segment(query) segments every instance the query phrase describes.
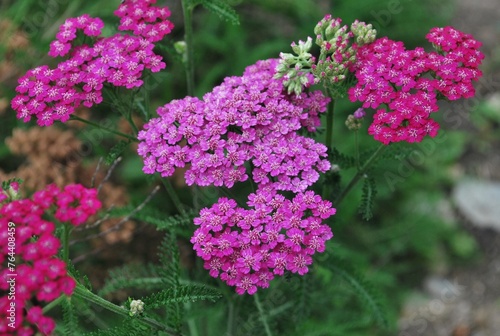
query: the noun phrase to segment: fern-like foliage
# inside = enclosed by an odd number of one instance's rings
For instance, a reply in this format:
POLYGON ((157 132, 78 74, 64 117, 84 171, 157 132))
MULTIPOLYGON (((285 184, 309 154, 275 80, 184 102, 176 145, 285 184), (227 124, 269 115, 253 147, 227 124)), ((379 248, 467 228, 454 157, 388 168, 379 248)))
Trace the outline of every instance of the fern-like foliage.
POLYGON ((174 304, 193 302, 203 300, 208 300, 214 302, 222 297, 221 293, 216 289, 200 285, 180 285, 175 288, 169 288, 141 299, 145 304, 145 308, 149 309, 153 309, 174 304))
POLYGON ((350 72, 347 72, 346 77, 344 80, 336 83, 331 83, 329 82, 325 83, 328 90, 329 94, 333 99, 337 99, 345 97, 347 94, 348 90, 356 84, 357 80, 354 74, 350 72))
POLYGON ((85 336, 126 336, 135 336, 156 335, 152 329, 152 328, 140 322, 136 319, 132 317, 124 319, 120 324, 121 325, 111 328, 105 329, 101 329, 97 331, 83 334, 85 336))
POLYGON ((156 290, 164 287, 164 284, 158 272, 158 267, 149 263, 144 264, 135 264, 125 265, 121 267, 115 268, 109 271, 109 276, 104 285, 98 293, 101 296, 109 294, 113 292, 127 288, 135 288, 143 290, 156 290))
POLYGON ((415 147, 409 146, 405 143, 394 143, 389 146, 388 147, 380 157, 379 159, 384 160, 398 160, 398 161, 406 159, 415 149, 415 147))
MULTIPOLYGON (((180 284, 179 277, 180 273, 179 260, 179 254, 176 237, 174 234, 166 234, 159 248, 159 255, 160 265, 159 272, 162 281, 168 292, 171 295, 176 296, 180 284)), ((166 308, 168 325, 180 332, 182 326, 184 313, 184 306, 181 301, 174 300, 170 301, 166 300, 167 296, 160 292, 157 297, 156 295, 148 299, 143 300, 146 304, 150 303, 152 307, 164 306, 166 308), (154 299, 159 299, 158 303, 154 303, 154 299)))
POLYGON ((198 0, 198 4, 199 3, 208 10, 218 15, 222 19, 231 23, 234 25, 240 25, 239 17, 235 10, 230 5, 227 0, 198 0))
POLYGON ((75 267, 71 261, 67 263, 67 270, 68 274, 75 278, 78 282, 83 284, 85 288, 89 290, 90 291, 92 291, 92 285, 90 281, 86 275, 82 276, 78 270, 75 267))
POLYGON ((80 332, 77 313, 72 301, 70 298, 65 298, 61 303, 63 314, 63 320, 65 335, 70 336, 76 336, 81 334, 80 332))
POLYGON ((310 288, 309 276, 306 275, 301 277, 296 297, 296 302, 294 306, 294 315, 298 317, 303 317, 308 316, 310 312, 311 302, 311 298, 310 296, 313 291, 313 288, 310 288))
POLYGON ((331 163, 337 165, 342 169, 346 169, 350 168, 355 167, 356 163, 356 161, 354 157, 346 155, 340 152, 335 148, 329 149, 328 156, 329 158, 331 163))
MULTIPOLYGON (((130 218, 148 223, 155 226, 158 230, 167 230, 181 226, 186 226, 192 224, 194 218, 197 214, 192 210, 188 210, 183 214, 166 216, 156 209, 149 207, 144 207, 143 209, 133 214, 130 218)), ((125 207, 111 209, 107 214, 111 217, 120 217, 127 216, 136 208, 130 205, 125 207)))
POLYGON ((369 221, 373 216, 373 210, 372 212, 374 200, 377 193, 375 180, 371 177, 366 177, 364 180, 362 190, 362 199, 359 208, 359 212, 364 220, 369 221))
POLYGON ((111 148, 105 159, 105 163, 106 165, 110 165, 118 159, 118 158, 125 150, 130 143, 130 141, 125 141, 121 140, 111 148))
POLYGON ((335 274, 341 277, 353 288, 355 293, 364 304, 364 305, 370 309, 375 320, 379 325, 385 328, 388 328, 388 324, 387 311, 380 301, 379 297, 380 295, 374 288, 358 271, 354 269, 345 261, 333 255, 329 255, 328 262, 323 265, 335 274))

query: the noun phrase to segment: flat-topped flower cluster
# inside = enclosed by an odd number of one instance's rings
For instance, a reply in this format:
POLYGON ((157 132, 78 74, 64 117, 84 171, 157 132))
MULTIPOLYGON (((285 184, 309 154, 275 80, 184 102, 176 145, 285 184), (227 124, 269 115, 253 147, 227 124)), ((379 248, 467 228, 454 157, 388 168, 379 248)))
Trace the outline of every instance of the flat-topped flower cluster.
POLYGON ((191 97, 173 101, 158 109, 159 118, 151 119, 137 137, 141 141, 137 150, 144 160, 144 172, 148 174, 159 172, 163 177, 171 176, 176 168, 190 164, 185 174, 187 184, 204 186, 213 185, 231 188, 235 183, 245 181, 248 177, 246 165, 251 164, 252 180, 262 186, 271 185, 278 190, 303 191, 319 179, 319 172, 326 172, 331 166, 326 158, 326 146, 296 133, 303 127, 313 132, 320 123, 319 114, 325 111, 329 99, 319 91, 304 93, 298 96, 286 94, 283 89, 282 81, 273 78, 277 60, 266 60, 246 68, 242 77, 227 77, 222 84, 216 87, 201 100, 191 97))
POLYGON ((358 48, 355 73, 358 83, 348 91, 351 101, 362 101, 365 108, 370 107, 377 110, 368 132, 377 140, 385 144, 402 141, 419 142, 427 135, 435 137, 440 125, 431 118, 431 113, 438 111, 437 101, 441 98, 452 100, 474 97, 475 91, 472 82, 478 80, 482 74, 478 68, 484 56, 479 50, 481 43, 473 39, 471 35, 463 33, 451 27, 433 28, 426 37, 437 48, 436 52, 425 52, 423 48, 417 48, 413 50, 406 50, 402 42, 393 41, 385 37, 358 48))
POLYGON ((269 282, 276 276, 282 276, 286 271, 303 275, 308 272, 308 267, 312 262, 312 255, 317 252, 324 252, 326 241, 333 237, 330 227, 321 222, 335 213, 331 203, 323 200, 312 191, 298 192, 291 201, 270 187, 264 187, 249 195, 247 204, 251 209, 245 209, 237 206, 234 200, 221 198, 210 208, 201 209, 200 216, 193 222, 200 227, 195 232, 191 240, 197 253, 204 261, 204 267, 209 270, 211 276, 220 278, 230 286, 235 286, 238 294, 254 294, 258 287, 265 288, 269 287, 269 282))
POLYGON ((18 80, 17 95, 11 102, 11 106, 17 113, 17 117, 26 123, 34 116, 39 126, 49 126, 55 121, 66 122, 77 107, 82 104, 87 107, 101 103, 103 86, 108 85, 130 89, 141 86, 144 69, 148 69, 153 72, 158 72, 166 66, 161 57, 153 52, 154 42, 159 41, 172 30, 173 24, 166 19, 171 15, 167 7, 155 7, 151 6, 155 1, 143 1, 127 0, 114 13, 121 18, 120 30, 132 30, 135 35, 116 34, 109 37, 100 36, 104 24, 100 18, 93 18, 85 14, 79 17, 67 19, 61 26, 55 40, 50 45, 49 57, 64 56, 68 58, 53 69, 45 65, 30 70, 18 80), (90 44, 77 43, 79 34, 91 40, 90 44))
POLYGON ((37 302, 49 302, 54 300, 62 294, 71 295, 76 284, 75 280, 67 274, 66 263, 57 256, 62 244, 55 235, 55 224, 44 217, 49 214, 59 221, 77 226, 83 223, 100 209, 101 204, 97 197, 97 190, 89 189, 77 184, 67 186, 62 190, 54 185, 47 186, 44 190, 37 191, 30 199, 18 199, 10 201, 3 196, 0 211, 0 261, 2 265, 8 265, 6 260, 10 255, 15 256, 15 269, 4 268, 0 269, 0 289, 3 293, 9 293, 9 274, 15 273, 15 304, 16 316, 14 328, 8 326, 7 311, 11 303, 7 294, 3 294, 0 298, 0 334, 5 335, 33 335, 37 330, 46 335, 51 334, 55 327, 55 323, 52 318, 43 315, 42 308, 37 302), (9 232, 14 232, 15 245, 8 245, 9 232))

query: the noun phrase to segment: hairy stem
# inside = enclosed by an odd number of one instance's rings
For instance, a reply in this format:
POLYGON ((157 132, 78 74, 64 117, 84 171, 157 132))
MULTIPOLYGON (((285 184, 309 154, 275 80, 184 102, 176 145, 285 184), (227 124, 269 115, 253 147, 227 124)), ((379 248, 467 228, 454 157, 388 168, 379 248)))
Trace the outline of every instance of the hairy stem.
POLYGON ((53 301, 49 302, 46 306, 44 306, 42 310, 44 314, 48 313, 49 311, 60 304, 66 297, 67 296, 63 294, 53 301))
POLYGON ((160 178, 162 183, 167 191, 171 199, 179 213, 184 214, 185 214, 185 210, 183 205, 174 188, 169 180, 165 178, 160 178))
POLYGON ((383 144, 381 144, 368 160, 362 166, 346 187, 339 195, 336 199, 334 203, 335 206, 338 206, 341 202, 352 189, 360 180, 371 165, 383 151, 387 146, 383 144))
POLYGON ((356 158, 355 156, 356 163, 356 167, 359 172, 360 168, 360 158, 359 143, 359 139, 358 130, 356 130, 354 131, 355 139, 355 152, 356 158))
POLYGON ((111 133, 128 139, 135 142, 139 142, 140 141, 136 138, 127 134, 108 128, 88 120, 79 117, 74 115, 71 115, 69 119, 74 120, 82 122, 97 128, 100 129, 104 130, 111 133))
MULTIPOLYGON (((117 314, 125 317, 129 317, 129 311, 126 309, 116 305, 110 302, 91 292, 81 285, 77 284, 74 291, 73 295, 95 304, 101 307, 117 314)), ((145 324, 163 331, 171 335, 179 335, 178 333, 168 327, 153 319, 145 317, 137 316, 137 319, 145 324)))
POLYGON ((184 21, 184 29, 185 33, 184 37, 186 45, 186 59, 185 66, 187 86, 187 94, 190 96, 194 96, 194 66, 193 33, 193 24, 192 19, 193 7, 188 0, 182 0, 182 5, 184 21))
POLYGON ((273 335, 270 328, 266 318, 265 313, 259 298, 258 293, 256 293, 252 296, 254 296, 255 303, 257 307, 259 312, 260 318, 264 326, 266 333, 267 336, 273 336, 273 335))

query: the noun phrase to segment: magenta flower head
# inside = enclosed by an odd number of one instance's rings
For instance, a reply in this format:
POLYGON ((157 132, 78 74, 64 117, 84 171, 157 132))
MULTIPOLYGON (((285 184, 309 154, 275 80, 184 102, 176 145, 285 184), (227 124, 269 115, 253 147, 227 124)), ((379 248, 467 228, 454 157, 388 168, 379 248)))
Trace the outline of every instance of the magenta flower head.
POLYGON ((235 201, 222 197, 210 208, 204 208, 194 222, 198 227, 191 240, 195 251, 204 261, 204 265, 212 277, 220 278, 230 286, 234 286, 238 294, 254 294, 258 288, 268 288, 271 280, 277 276, 282 276, 286 272, 296 273, 303 275, 308 272, 314 253, 325 251, 325 244, 333 235, 329 226, 321 222, 336 213, 330 202, 322 200, 320 196, 311 191, 296 194, 291 201, 271 188, 263 187, 250 196, 247 204, 250 208, 244 209, 237 206, 235 201))
POLYGON ((0 297, 0 334, 5 335, 32 335, 38 331, 45 335, 51 334, 56 326, 52 318, 43 315, 41 304, 53 301, 62 294, 71 295, 76 285, 75 281, 67 272, 65 262, 57 257, 61 244, 55 233, 56 226, 51 222, 44 219, 45 214, 55 208, 55 216, 58 220, 67 221, 75 225, 79 224, 91 215, 95 214, 100 207, 100 203, 96 198, 96 193, 94 189, 87 189, 79 185, 70 185, 61 190, 54 185, 50 185, 43 190, 36 192, 31 199, 19 199, 1 204, 0 211, 0 262, 4 265, 17 265, 0 269, 0 289, 3 293, 0 297), (13 290, 11 286, 15 286, 15 322, 11 323, 9 310, 13 301, 9 297, 13 290), (64 219, 61 215, 63 211, 67 215, 64 219), (10 242, 15 241, 15 246, 10 242))
POLYGON ((439 51, 426 53, 422 47, 407 51, 401 42, 392 41, 386 37, 378 39, 374 42, 360 47, 357 52, 357 61, 354 67, 357 84, 348 91, 350 100, 363 102, 363 108, 377 109, 368 131, 375 139, 385 144, 402 141, 419 142, 427 135, 435 137, 440 125, 432 119, 431 114, 438 111, 437 101, 441 97, 451 100, 474 97, 475 92, 472 82, 478 80, 482 74, 478 68, 484 56, 479 50, 481 44, 470 36, 450 27, 432 29, 427 38, 439 51))
POLYGON ((104 25, 101 19, 93 18, 86 14, 75 18, 69 18, 60 27, 55 39, 50 46, 49 57, 67 57, 54 70, 45 65, 30 70, 18 80, 17 94, 11 102, 11 106, 17 113, 17 118, 27 122, 34 116, 39 126, 48 126, 57 121, 66 122, 78 106, 83 105, 89 107, 101 103, 103 99, 102 92, 104 85, 108 85, 130 89, 143 86, 143 72, 147 69, 153 72, 158 72, 166 66, 161 57, 153 52, 154 42, 160 40, 173 29, 173 24, 166 19, 170 14, 167 7, 152 7, 153 1, 136 1, 130 0, 124 2, 115 13, 121 18, 120 30, 133 30, 135 35, 116 34, 109 37, 101 37, 101 31, 104 25), (78 34, 86 36, 91 42, 87 44, 76 44, 78 34))

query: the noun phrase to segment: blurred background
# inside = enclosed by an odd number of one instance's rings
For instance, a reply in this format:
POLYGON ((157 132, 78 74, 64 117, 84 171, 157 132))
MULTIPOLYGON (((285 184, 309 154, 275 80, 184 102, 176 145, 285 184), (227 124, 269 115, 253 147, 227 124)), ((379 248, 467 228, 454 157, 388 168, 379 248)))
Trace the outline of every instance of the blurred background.
MULTIPOLYGON (((373 219, 365 222, 358 213, 360 188, 351 194, 338 209, 333 229, 335 236, 329 244, 328 250, 352 265, 371 283, 388 315, 388 328, 380 327, 366 303, 358 299, 349 283, 331 268, 318 266, 305 280, 294 278, 279 284, 283 303, 298 295, 304 301, 288 310, 271 300, 265 301, 279 330, 287 330, 292 323, 295 335, 443 335, 462 336, 497 335, 500 326, 500 289, 500 7, 497 0, 357 0, 230 0, 240 18, 240 26, 227 22, 201 8, 197 9, 194 16, 196 72, 196 95, 200 97, 229 75, 240 75, 245 67, 260 59, 275 58, 282 52, 291 52, 290 43, 313 36, 313 27, 328 12, 349 24, 356 19, 374 24, 379 36, 403 41, 409 49, 418 46, 430 47, 424 37, 432 27, 452 25, 482 41, 486 57, 482 69, 485 77, 476 84, 477 94, 473 100, 442 104, 437 120, 442 126, 438 137, 410 146, 399 146, 401 154, 380 162, 373 174, 379 189, 373 219)), ((62 186, 74 182, 89 185, 100 157, 104 157, 119 140, 74 122, 44 128, 17 120, 10 106, 18 78, 29 69, 43 64, 54 65, 57 61, 47 56, 48 46, 65 19, 86 13, 101 17, 106 23, 104 34, 113 34, 118 21, 112 14, 120 1, 46 0, 0 0, 0 180, 16 177, 25 179, 24 188, 28 194, 52 182, 62 186)), ((130 220, 108 234, 98 234, 113 227, 117 221, 108 220, 93 232, 97 238, 85 239, 89 232, 81 232, 71 253, 78 269, 87 274, 96 290, 103 288, 109 270, 124 263, 155 262, 159 239, 155 228, 138 220, 130 220)), ((160 1, 171 9, 175 30, 165 38, 157 52, 164 56, 168 67, 147 84, 151 110, 172 100, 186 96, 185 76, 182 65, 172 52, 173 43, 183 39, 183 24, 180 0, 160 1)), ((142 172, 142 162, 131 145, 102 189, 101 196, 105 207, 140 203, 152 188, 142 172)), ((337 148, 346 153, 352 152, 353 136, 344 125, 345 117, 359 107, 344 98, 338 104, 334 136, 337 148)), ((179 241, 183 267, 190 276, 202 281, 211 281, 191 252, 187 232, 185 240, 179 241)), ((224 324, 224 302, 199 310, 206 325, 204 335, 218 335, 219 326, 224 324)), ((97 122, 111 122, 123 132, 131 131, 102 103, 91 110, 81 108, 77 115, 97 122)), ((160 193, 151 201, 165 212, 176 214, 167 196, 160 193)), ((190 197, 180 175, 172 180, 185 199, 190 197)), ((361 147, 369 151, 378 145, 367 135, 361 137, 361 147)), ((128 291, 108 293, 116 301, 127 299, 128 291)), ((110 166, 100 166, 95 183, 101 182, 110 166)), ((237 330, 235 335, 261 335, 252 325, 252 331, 237 330)), ((343 177, 345 182, 353 172, 347 171, 343 177)), ((237 303, 243 308, 245 298, 237 303)))

